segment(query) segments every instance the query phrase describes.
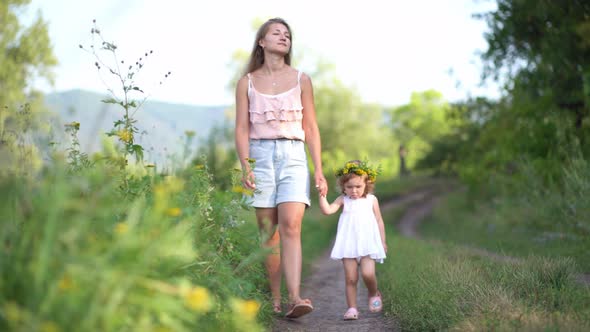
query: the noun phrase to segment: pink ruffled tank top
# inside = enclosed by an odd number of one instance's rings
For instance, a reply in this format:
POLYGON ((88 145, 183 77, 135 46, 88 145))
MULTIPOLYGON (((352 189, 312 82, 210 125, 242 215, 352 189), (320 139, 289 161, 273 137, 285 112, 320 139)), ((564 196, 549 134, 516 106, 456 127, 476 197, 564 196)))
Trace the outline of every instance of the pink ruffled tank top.
POLYGON ((253 85, 249 73, 248 76, 248 86, 249 108, 250 124, 249 139, 279 139, 284 138, 288 139, 305 140, 305 136, 302 125, 303 113, 303 108, 301 100, 301 89, 300 82, 301 72, 298 72, 297 82, 296 86, 282 93, 274 95, 259 93, 253 85))

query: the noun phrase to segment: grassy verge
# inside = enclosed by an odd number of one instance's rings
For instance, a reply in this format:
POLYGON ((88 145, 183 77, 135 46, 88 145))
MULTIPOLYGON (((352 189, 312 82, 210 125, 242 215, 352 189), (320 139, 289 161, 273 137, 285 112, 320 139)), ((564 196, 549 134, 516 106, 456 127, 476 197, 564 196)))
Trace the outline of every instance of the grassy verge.
POLYGON ((454 193, 441 202, 429 219, 422 223, 421 234, 427 237, 484 248, 501 254, 525 257, 531 254, 559 259, 566 258, 574 262, 578 272, 590 273, 590 257, 587 252, 590 245, 590 206, 587 199, 590 194, 590 162, 583 159, 574 159, 562 166, 561 176, 553 181, 546 181, 535 172, 533 168, 524 166, 516 178, 497 177, 484 187, 473 187, 471 191, 454 193))
POLYGON ((573 280, 572 261, 530 257, 522 263, 499 262, 477 256, 464 249, 456 247, 451 244, 431 243, 399 237, 390 233, 390 248, 388 262, 377 271, 382 291, 385 295, 385 312, 396 317, 402 329, 407 331, 444 330, 478 331, 483 330, 517 330, 521 331, 552 330, 582 331, 590 329, 590 290, 577 285, 573 280))
POLYGON ((257 261, 261 256, 256 239, 256 230, 237 216, 239 194, 213 191, 207 172, 203 168, 189 170, 176 176, 145 176, 138 185, 147 194, 135 197, 121 196, 116 170, 102 165, 81 174, 69 174, 57 166, 33 181, 0 176, 0 241, 0 330, 5 331, 169 331, 260 331, 263 327, 256 321, 259 304, 264 302, 264 273, 257 261))
POLYGON ((556 258, 567 258, 574 261, 579 272, 590 272, 590 257, 587 250, 590 246, 590 238, 586 236, 578 236, 568 233, 536 228, 529 222, 522 222, 529 219, 532 211, 530 206, 504 203, 499 206, 493 202, 482 202, 474 206, 466 192, 457 192, 450 195, 440 203, 431 216, 421 224, 420 233, 426 237, 440 239, 458 244, 465 244, 484 248, 497 253, 515 256, 525 257, 532 254, 556 258))
POLYGON ((425 188, 433 185, 439 183, 439 179, 435 177, 431 176, 430 172, 413 173, 405 177, 401 177, 378 179, 378 181, 375 190, 375 194, 382 202, 402 195, 411 191, 417 190, 421 188, 425 188))
MULTIPOLYGON (((582 248, 588 248, 588 240, 569 236, 565 242, 563 237, 552 239, 547 227, 532 227, 540 224, 534 220, 521 221, 522 219, 543 216, 560 216, 546 211, 557 211, 548 204, 531 212, 531 205, 508 199, 479 203, 469 193, 458 191, 441 201, 432 217, 422 222, 420 234, 437 241, 426 241, 398 237, 393 227, 387 227, 389 248, 388 260, 378 271, 380 287, 385 295, 385 311, 396 318, 403 330, 449 330, 472 331, 488 330, 511 331, 584 331, 590 329, 590 289, 575 282, 576 273, 588 270, 587 256, 582 248), (499 261, 476 253, 464 244, 486 248, 495 252, 521 256, 519 261, 499 261)), ((384 220, 396 221, 403 211, 403 207, 384 213, 384 220)), ((572 202, 570 195, 570 202, 578 207, 581 196, 572 202)), ((530 197, 525 197, 529 203, 540 203, 530 197)), ((563 203, 555 198, 554 206, 563 203)))

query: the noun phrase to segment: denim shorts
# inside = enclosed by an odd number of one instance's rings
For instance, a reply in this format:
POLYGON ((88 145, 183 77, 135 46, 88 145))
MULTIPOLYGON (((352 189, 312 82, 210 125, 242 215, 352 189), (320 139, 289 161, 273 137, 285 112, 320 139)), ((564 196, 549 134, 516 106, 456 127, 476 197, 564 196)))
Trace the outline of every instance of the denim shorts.
POLYGON ((310 206, 310 185, 309 172, 304 142, 299 140, 281 139, 271 139, 267 140, 250 140, 249 147, 249 157, 255 160, 253 171, 255 178, 256 189, 250 202, 253 207, 264 208, 273 208, 284 202, 300 202, 310 206))

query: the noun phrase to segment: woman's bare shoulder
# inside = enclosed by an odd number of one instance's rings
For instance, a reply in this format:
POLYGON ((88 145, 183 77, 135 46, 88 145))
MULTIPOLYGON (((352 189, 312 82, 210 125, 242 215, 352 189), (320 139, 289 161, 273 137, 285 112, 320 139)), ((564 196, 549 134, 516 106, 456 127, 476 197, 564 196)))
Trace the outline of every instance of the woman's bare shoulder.
POLYGON ((236 86, 237 86, 238 89, 242 89, 247 88, 249 79, 247 75, 243 75, 238 81, 236 86))

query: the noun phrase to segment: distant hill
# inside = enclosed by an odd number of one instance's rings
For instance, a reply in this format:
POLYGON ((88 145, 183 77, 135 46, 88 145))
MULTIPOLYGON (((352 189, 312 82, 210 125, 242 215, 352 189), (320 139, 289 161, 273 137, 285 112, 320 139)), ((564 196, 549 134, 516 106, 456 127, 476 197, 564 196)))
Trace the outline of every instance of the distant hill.
MULTIPOLYGON (((156 101, 152 101, 148 99, 140 109, 135 113, 134 118, 138 120, 137 125, 144 134, 139 137, 138 142, 146 149, 145 156, 147 161, 160 161, 168 155, 179 151, 182 147, 181 138, 188 129, 196 133, 196 142, 206 137, 212 128, 217 125, 221 125, 227 118, 226 113, 230 106, 204 106, 176 104, 156 101)), ((48 108, 57 115, 56 124, 58 132, 63 132, 63 124, 75 121, 81 123, 79 137, 83 151, 89 153, 94 152, 100 149, 100 134, 111 130, 115 121, 122 118, 123 110, 120 106, 101 102, 109 95, 81 90, 72 90, 45 95, 45 101, 48 108)))

